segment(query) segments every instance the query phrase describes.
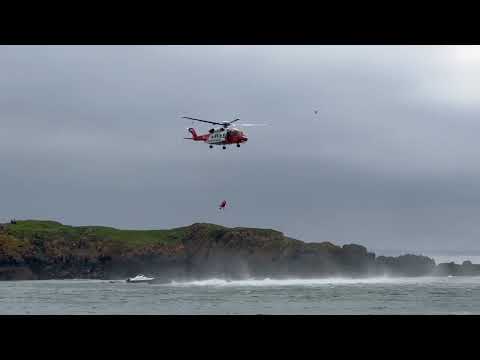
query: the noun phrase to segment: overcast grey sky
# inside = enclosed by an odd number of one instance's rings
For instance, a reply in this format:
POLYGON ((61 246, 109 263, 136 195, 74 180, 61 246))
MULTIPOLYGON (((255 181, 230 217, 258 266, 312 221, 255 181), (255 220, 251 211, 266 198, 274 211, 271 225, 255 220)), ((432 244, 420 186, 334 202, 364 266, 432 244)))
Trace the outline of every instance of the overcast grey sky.
MULTIPOLYGON (((306 241, 331 241, 338 244, 356 242, 373 249, 395 249, 415 251, 448 250, 480 250, 480 48, 476 46, 0 46, 0 134, 1 186, 0 217, 55 219, 71 225, 97 224, 126 228, 167 228, 199 222, 210 222, 230 226, 269 227, 306 241), (180 116, 190 116, 222 121, 239 117, 246 122, 270 123, 268 127, 246 128, 250 141, 239 149, 209 149, 207 145, 183 140, 191 123, 180 116), (224 212, 218 212, 217 204, 225 198, 231 206, 224 212)), ((202 132, 209 128, 194 124, 202 132)))

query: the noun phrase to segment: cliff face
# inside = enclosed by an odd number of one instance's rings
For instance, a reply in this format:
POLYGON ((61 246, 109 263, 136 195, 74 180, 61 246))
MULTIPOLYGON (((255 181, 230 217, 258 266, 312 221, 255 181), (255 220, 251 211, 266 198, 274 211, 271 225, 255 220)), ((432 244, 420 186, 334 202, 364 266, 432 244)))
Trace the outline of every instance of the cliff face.
POLYGON ((461 265, 453 263, 454 262, 448 263, 442 263, 437 266, 435 270, 434 274, 440 276, 455 276, 476 275, 476 276, 480 275, 480 265, 476 264, 473 264, 469 261, 464 261, 461 265))
POLYGON ((118 279, 142 273, 153 275, 161 281, 214 277, 235 279, 250 277, 306 277, 387 275, 417 276, 431 274, 435 269, 434 261, 426 257, 411 255, 396 257, 376 257, 363 246, 352 244, 340 247, 328 242, 318 243, 307 243, 287 237, 275 230, 246 228, 228 228, 211 224, 197 224, 177 229, 144 231, 122 230, 105 227, 72 227, 49 221, 18 221, 17 224, 3 224, 0 230, 0 280, 80 278, 118 279))
POLYGON ((367 252, 366 248, 358 245, 347 245, 339 247, 327 242, 321 243, 307 243, 286 237, 281 232, 265 229, 236 228, 230 229, 220 227, 210 228, 204 224, 193 224, 184 240, 187 260, 187 270, 190 275, 199 277, 210 276, 226 276, 232 278, 269 276, 286 277, 298 276, 307 277, 337 275, 367 275, 375 271, 375 255, 367 252))
POLYGON ((79 278, 123 278, 137 272, 170 271, 180 267, 184 269, 185 253, 181 238, 183 229, 174 229, 170 231, 125 231, 103 227, 72 227, 49 221, 20 221, 13 225, 7 225, 3 224, 0 230, 0 280, 18 277, 25 278, 27 273, 31 272, 30 279, 79 278))
POLYGON ((435 263, 433 259, 424 256, 412 255, 403 255, 398 257, 391 257, 379 256, 377 259, 377 270, 382 273, 393 276, 409 276, 428 275, 433 273, 435 269, 435 263))

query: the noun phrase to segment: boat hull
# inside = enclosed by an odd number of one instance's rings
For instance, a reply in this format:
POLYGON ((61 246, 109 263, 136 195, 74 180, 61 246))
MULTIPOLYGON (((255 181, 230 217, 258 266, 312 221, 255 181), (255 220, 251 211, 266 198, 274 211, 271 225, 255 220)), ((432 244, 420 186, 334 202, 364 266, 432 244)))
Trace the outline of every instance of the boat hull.
POLYGON ((131 283, 152 283, 150 282, 154 281, 154 279, 144 280, 135 280, 127 279, 126 282, 131 283))

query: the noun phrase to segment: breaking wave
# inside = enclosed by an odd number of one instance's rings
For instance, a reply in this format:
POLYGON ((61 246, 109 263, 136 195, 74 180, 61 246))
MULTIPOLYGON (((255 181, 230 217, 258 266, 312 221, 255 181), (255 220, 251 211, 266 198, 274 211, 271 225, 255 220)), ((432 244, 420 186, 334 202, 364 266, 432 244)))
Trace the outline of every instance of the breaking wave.
POLYGON ((307 279, 269 279, 271 278, 260 279, 228 280, 216 278, 203 280, 179 282, 173 281, 167 285, 174 286, 204 286, 227 287, 225 286, 240 287, 244 286, 249 287, 257 286, 255 287, 290 286, 311 286, 336 285, 376 284, 395 283, 418 283, 426 280, 426 278, 403 278, 381 277, 373 277, 369 278, 361 278, 356 279, 348 278, 329 278, 307 279))

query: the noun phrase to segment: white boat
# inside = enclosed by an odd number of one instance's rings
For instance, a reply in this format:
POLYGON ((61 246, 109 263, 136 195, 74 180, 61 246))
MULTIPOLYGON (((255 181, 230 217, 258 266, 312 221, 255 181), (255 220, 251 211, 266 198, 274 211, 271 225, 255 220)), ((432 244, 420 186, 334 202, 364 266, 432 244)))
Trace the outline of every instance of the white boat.
POLYGON ((143 276, 145 275, 140 274, 132 278, 128 278, 126 281, 131 283, 150 282, 154 280, 154 278, 143 276))

